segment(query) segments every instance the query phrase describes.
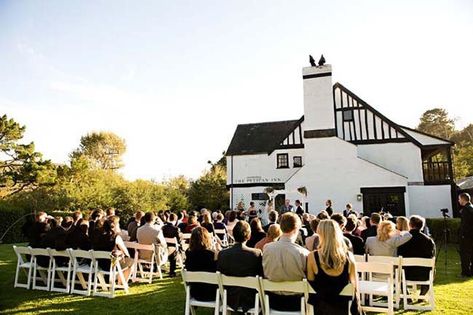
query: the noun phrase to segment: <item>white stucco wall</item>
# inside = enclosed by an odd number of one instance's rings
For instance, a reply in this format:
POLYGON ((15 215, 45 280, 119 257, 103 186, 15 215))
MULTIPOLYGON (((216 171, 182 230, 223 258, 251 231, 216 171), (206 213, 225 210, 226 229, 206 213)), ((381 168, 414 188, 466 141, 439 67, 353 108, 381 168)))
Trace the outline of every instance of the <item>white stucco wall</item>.
MULTIPOLYGON (((304 101, 304 116, 305 130, 326 129, 330 129, 335 128, 332 86, 332 75, 328 76, 303 79, 304 101)), ((325 73, 331 73, 332 69, 330 65, 326 65, 321 67, 309 67, 303 68, 303 76, 325 73)))
POLYGON ((407 143, 392 143, 376 144, 358 145, 357 148, 359 156, 382 166, 388 169, 396 172, 408 177, 408 182, 423 182, 422 161, 420 148, 412 143, 405 142, 407 143))
POLYGON ((417 214, 427 218, 443 217, 439 209, 445 208, 449 209, 450 217, 452 215, 451 189, 450 185, 434 185, 422 186, 408 186, 407 192, 408 191, 410 203, 410 214, 417 214))

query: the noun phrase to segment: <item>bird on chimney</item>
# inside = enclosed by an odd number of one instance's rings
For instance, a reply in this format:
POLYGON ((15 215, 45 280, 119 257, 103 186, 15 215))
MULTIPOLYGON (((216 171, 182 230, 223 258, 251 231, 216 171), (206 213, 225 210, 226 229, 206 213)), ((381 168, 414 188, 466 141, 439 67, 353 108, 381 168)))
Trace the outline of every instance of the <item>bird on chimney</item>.
POLYGON ((322 54, 318 62, 318 66, 322 66, 324 65, 326 61, 323 55, 324 54, 322 54))
POLYGON ((309 56, 309 60, 312 67, 316 67, 317 66, 314 59, 310 54, 309 56))

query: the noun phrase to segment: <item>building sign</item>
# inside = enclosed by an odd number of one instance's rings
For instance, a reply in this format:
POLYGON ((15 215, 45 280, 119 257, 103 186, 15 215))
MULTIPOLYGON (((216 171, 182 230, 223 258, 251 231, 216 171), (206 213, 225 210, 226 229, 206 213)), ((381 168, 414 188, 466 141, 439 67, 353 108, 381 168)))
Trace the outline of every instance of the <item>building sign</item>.
POLYGON ((246 178, 238 179, 234 180, 234 183, 237 184, 257 183, 280 183, 284 181, 281 178, 277 177, 271 177, 253 176, 247 176, 246 178))

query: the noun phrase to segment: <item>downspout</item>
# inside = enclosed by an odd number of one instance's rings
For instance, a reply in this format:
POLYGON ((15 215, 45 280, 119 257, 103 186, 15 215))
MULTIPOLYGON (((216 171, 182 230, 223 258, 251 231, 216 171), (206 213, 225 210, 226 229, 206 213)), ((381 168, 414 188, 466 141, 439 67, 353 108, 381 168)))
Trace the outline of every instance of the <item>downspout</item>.
POLYGON ((231 155, 231 177, 230 182, 231 180, 230 189, 230 200, 231 204, 230 205, 230 209, 233 210, 233 179, 233 155, 231 155))

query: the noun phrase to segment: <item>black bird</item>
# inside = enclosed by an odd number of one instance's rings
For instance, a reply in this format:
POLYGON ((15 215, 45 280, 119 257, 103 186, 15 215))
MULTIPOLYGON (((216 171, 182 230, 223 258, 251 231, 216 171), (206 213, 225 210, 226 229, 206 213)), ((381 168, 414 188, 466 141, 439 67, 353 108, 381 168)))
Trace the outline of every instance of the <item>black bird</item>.
POLYGON ((309 60, 312 67, 316 67, 316 64, 314 59, 310 54, 309 56, 309 60))
POLYGON ((322 66, 324 65, 326 61, 323 55, 324 54, 322 54, 318 62, 318 66, 322 66))

